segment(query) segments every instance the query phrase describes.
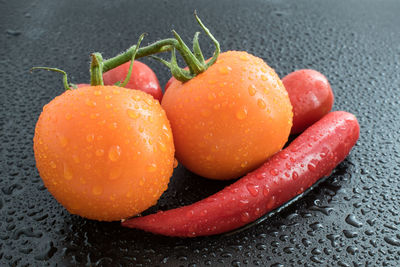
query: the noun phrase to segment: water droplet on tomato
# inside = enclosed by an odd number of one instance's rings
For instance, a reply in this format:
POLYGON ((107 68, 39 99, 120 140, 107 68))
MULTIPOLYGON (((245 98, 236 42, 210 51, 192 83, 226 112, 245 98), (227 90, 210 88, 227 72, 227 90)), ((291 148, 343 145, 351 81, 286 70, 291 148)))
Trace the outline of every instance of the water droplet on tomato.
POLYGON ((104 150, 102 149, 97 149, 95 153, 97 157, 98 156, 99 157, 103 155, 104 154, 104 150))
POLYGON ((277 197, 273 196, 268 200, 266 207, 268 211, 269 210, 273 208, 276 202, 276 198, 277 197))
POLYGON ((64 165, 64 170, 63 174, 65 179, 67 180, 71 180, 73 177, 72 171, 70 169, 65 163, 64 165))
POLYGON ((68 143, 68 141, 66 137, 61 135, 59 136, 58 137, 61 147, 66 147, 68 143))
POLYGON ((117 145, 113 145, 115 146, 111 146, 108 153, 108 156, 110 160, 115 162, 116 161, 120 158, 121 152, 121 148, 117 145))
POLYGON ((99 96, 103 93, 102 92, 101 90, 94 90, 94 95, 99 96))
POLYGON ((137 119, 140 115, 136 110, 131 109, 127 109, 127 113, 129 117, 133 119, 137 119))
POLYGON ((105 100, 109 100, 113 97, 110 95, 106 95, 105 98, 105 100))
POLYGON ((56 163, 53 161, 50 162, 50 167, 54 169, 57 167, 56 163))
POLYGON ((293 171, 292 175, 292 179, 295 180, 298 178, 298 173, 294 171, 293 171))
POLYGON ((250 96, 254 96, 256 93, 256 89, 254 85, 253 84, 248 87, 248 92, 250 96))
POLYGON ((224 74, 225 75, 229 73, 232 69, 231 67, 227 66, 220 66, 218 69, 220 74, 224 74))
POLYGON ((247 108, 244 106, 240 108, 236 113, 236 118, 240 120, 242 120, 246 118, 248 113, 247 108))
POLYGON ((87 142, 88 142, 90 143, 94 141, 94 134, 88 134, 86 137, 87 142))
POLYGON ((179 163, 175 157, 174 159, 173 168, 176 168, 177 167, 179 163))
POLYGON ((86 105, 90 107, 95 107, 96 106, 96 102, 93 101, 89 99, 86 99, 85 102, 86 105))
POLYGON ((213 100, 216 99, 216 95, 215 92, 212 92, 208 94, 208 98, 209 100, 213 100))
POLYGON ((113 94, 118 95, 120 94, 120 90, 118 89, 114 89, 112 92, 113 94))
POLYGON ((103 188, 100 186, 94 186, 92 189, 92 194, 95 195, 101 195, 103 192, 103 188))
POLYGON ((80 163, 80 160, 78 156, 77 155, 73 155, 72 158, 75 163, 80 163))
POLYGON ((244 61, 248 61, 249 59, 247 55, 246 55, 243 54, 239 56, 240 60, 244 61))
POLYGON ((155 172, 157 169, 157 165, 154 163, 152 163, 148 165, 146 169, 148 172, 155 172))
POLYGON ((68 120, 69 120, 73 117, 72 116, 70 113, 66 113, 65 115, 65 119, 68 120))
POLYGON ((111 168, 109 172, 109 176, 107 177, 111 180, 113 180, 117 179, 121 176, 122 172, 122 168, 111 168))
POLYGON ((266 108, 266 104, 263 99, 261 99, 261 98, 257 100, 257 104, 260 109, 265 109, 266 108))
POLYGON ((243 168, 245 168, 248 164, 248 162, 246 161, 243 162, 239 165, 243 168))

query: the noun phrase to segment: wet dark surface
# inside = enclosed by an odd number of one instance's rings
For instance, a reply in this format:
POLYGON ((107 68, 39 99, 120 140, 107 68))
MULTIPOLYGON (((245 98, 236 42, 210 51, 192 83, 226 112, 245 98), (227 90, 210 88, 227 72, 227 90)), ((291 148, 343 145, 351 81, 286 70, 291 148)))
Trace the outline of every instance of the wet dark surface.
MULTIPOLYGON (((364 1, 254 1, 106 1, 0 1, 0 260, 0 266, 270 266, 400 266, 400 216, 399 212, 400 190, 400 31, 400 2, 368 0, 364 1), (199 29, 192 15, 194 8, 220 42, 223 50, 245 50, 262 58, 282 76, 298 68, 313 68, 325 74, 330 81, 336 97, 333 109, 350 111, 358 117, 361 127, 361 137, 349 156, 329 177, 301 199, 255 226, 236 234, 189 239, 169 238, 120 227, 118 223, 102 223, 83 219, 69 214, 51 196, 44 187, 35 166, 32 145, 35 123, 44 105, 63 91, 59 74, 43 72, 29 75, 29 67, 41 65, 59 67, 68 72, 73 83, 88 81, 89 54, 97 50, 107 58, 113 56, 134 44, 141 33, 149 33, 143 44, 171 36, 171 29, 176 29, 188 42, 199 29)), ((179 166, 175 171, 169 188, 155 209, 166 209, 193 202, 221 189, 225 183, 206 180, 194 175, 179 166)), ((157 62, 148 60, 163 85, 169 79, 169 72, 157 62)), ((203 35, 201 42, 203 49, 211 56, 212 45, 203 35)))

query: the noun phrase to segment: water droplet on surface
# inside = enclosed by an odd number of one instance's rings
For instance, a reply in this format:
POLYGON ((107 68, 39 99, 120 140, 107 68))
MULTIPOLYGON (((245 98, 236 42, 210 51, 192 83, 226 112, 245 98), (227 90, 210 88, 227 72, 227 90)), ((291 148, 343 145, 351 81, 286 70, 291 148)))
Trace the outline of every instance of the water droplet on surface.
POLYGON ((239 109, 236 113, 236 118, 240 120, 244 120, 247 116, 247 114, 248 112, 246 107, 244 105, 243 107, 239 109))
POLYGON ((389 237, 385 236, 384 238, 385 242, 386 242, 391 245, 394 246, 400 247, 400 240, 394 237, 389 237))
POLYGON ((109 159, 114 162, 118 160, 120 158, 121 152, 121 148, 117 145, 113 145, 115 146, 111 146, 109 150, 108 155, 109 159))
POLYGON ((359 228, 363 226, 363 223, 358 220, 355 216, 356 215, 348 215, 345 220, 348 224, 353 226, 359 228))

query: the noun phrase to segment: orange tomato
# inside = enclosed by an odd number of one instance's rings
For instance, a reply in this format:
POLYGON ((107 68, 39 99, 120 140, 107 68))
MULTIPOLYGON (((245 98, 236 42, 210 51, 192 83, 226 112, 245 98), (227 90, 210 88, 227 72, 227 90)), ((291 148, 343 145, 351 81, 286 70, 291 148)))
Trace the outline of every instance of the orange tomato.
POLYGON ((230 51, 220 54, 217 62, 205 71, 186 83, 175 80, 171 83, 162 100, 162 106, 165 110, 170 121, 173 134, 177 158, 179 162, 196 174, 213 179, 229 179, 236 178, 259 166, 269 157, 281 149, 287 141, 292 124, 292 107, 287 92, 277 74, 261 59, 244 52, 230 51))
POLYGON ((166 190, 173 171, 174 157, 174 146, 170 125, 165 113, 158 102, 150 95, 137 90, 131 90, 114 86, 90 86, 68 91, 57 97, 44 107, 36 125, 34 140, 34 150, 37 167, 47 189, 69 212, 91 219, 109 221, 120 220, 137 214, 155 204, 161 195, 166 190))

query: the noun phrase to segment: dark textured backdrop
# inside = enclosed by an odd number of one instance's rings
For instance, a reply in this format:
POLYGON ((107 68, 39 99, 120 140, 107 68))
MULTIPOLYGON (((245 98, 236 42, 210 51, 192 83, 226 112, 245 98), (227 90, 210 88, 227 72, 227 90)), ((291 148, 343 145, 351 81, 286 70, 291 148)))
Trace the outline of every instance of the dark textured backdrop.
MULTIPOLYGON (((400 266, 400 217, 399 212, 400 190, 400 107, 400 71, 400 2, 395 0, 345 0, 297 1, 293 0, 153 1, 76 1, 0 0, 0 266, 159 266, 376 266, 400 266), (73 82, 83 82, 88 80, 89 53, 96 51, 102 52, 105 57, 110 57, 134 44, 141 33, 149 33, 143 44, 171 36, 171 29, 176 29, 188 42, 199 28, 193 17, 194 8, 219 40, 223 50, 245 50, 262 58, 282 76, 298 68, 314 68, 325 74, 330 81, 336 97, 334 109, 352 112, 357 116, 361 125, 361 137, 349 156, 330 177, 303 198, 258 225, 236 234, 190 239, 167 238, 120 227, 118 223, 103 223, 85 220, 67 213, 51 196, 44 187, 35 167, 32 144, 35 123, 43 106, 63 91, 59 74, 44 72, 29 74, 29 67, 40 65, 59 67, 68 72, 73 82)), ((222 188, 226 184, 199 178, 179 166, 175 172, 168 190, 154 209, 166 209, 193 202, 222 188)), ((167 70, 157 62, 146 60, 156 72, 163 86, 169 77, 167 70)), ((212 52, 212 44, 202 35, 201 44, 209 56, 212 52)))

